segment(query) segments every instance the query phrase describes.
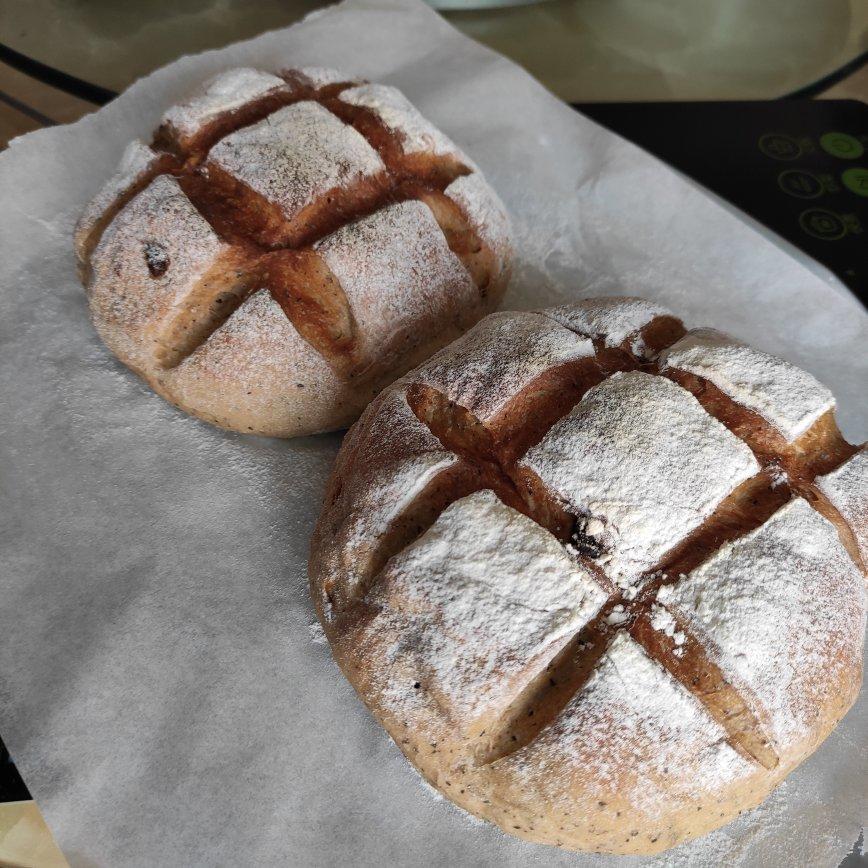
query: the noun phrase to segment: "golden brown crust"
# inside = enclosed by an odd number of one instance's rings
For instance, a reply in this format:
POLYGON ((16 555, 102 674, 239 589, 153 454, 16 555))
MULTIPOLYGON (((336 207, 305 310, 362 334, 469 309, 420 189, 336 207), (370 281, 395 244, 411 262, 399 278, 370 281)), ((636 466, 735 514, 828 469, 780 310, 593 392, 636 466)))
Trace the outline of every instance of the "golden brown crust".
POLYGON ((170 402, 216 425, 240 431, 286 437, 347 426, 379 390, 471 326, 497 306, 509 280, 509 223, 497 198, 462 154, 425 120, 393 89, 362 85, 325 69, 287 70, 277 76, 248 68, 223 72, 189 102, 168 111, 150 149, 142 144, 83 217, 75 238, 95 325, 108 347, 170 402), (369 93, 377 96, 369 110, 342 101, 343 92, 369 93), (459 176, 473 179, 473 185, 448 189, 459 176), (273 305, 258 294, 263 287, 272 296, 273 305), (290 327, 274 316, 282 310, 290 327))
MULTIPOLYGON (((637 389, 643 374, 675 376, 655 356, 685 333, 675 317, 628 300, 604 300, 545 312, 549 326, 536 314, 496 314, 385 392, 352 428, 340 453, 311 546, 310 578, 313 597, 339 666, 395 742, 429 782, 455 803, 520 838, 572 849, 629 854, 655 853, 718 827, 757 804, 825 739, 856 698, 860 686, 866 591, 853 529, 865 527, 864 497, 848 495, 860 470, 828 411, 804 408, 817 419, 788 445, 769 436, 767 424, 716 387, 687 380, 705 409, 721 420, 713 434, 742 462, 741 439, 752 448, 758 471, 733 488, 634 584, 620 585, 596 518, 578 515, 541 475, 529 486, 526 451, 551 438, 557 420, 581 406, 588 390, 630 371, 637 389), (511 516, 523 512, 540 526, 539 546, 553 532, 606 601, 568 639, 529 645, 526 671, 502 676, 504 640, 524 647, 530 625, 511 636, 490 607, 515 605, 515 595, 535 593, 522 579, 542 550, 512 545, 490 514, 489 489, 511 516), (466 716, 469 688, 498 699, 466 716), (474 551, 461 542, 467 521, 474 529, 474 551)), ((693 415, 688 415, 688 449, 707 449, 693 415)), ((544 604, 528 600, 527 625, 538 623, 544 604)))

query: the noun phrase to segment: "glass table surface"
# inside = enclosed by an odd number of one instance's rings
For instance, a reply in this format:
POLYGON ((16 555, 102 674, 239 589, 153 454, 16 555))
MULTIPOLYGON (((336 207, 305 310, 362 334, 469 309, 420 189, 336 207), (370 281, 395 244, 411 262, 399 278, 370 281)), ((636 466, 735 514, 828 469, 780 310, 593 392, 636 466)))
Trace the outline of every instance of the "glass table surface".
MULTIPOLYGON (((868 49, 868 4, 863 0, 726 0, 544 0, 528 5, 443 11, 444 16, 463 32, 520 63, 558 95, 569 101, 740 99, 774 98, 797 90, 829 74, 868 49)), ((13 50, 69 74, 114 91, 122 90, 137 78, 183 54, 216 47, 290 24, 325 4, 317 0, 152 0, 146 3, 119 3, 115 0, 0 0, 0 42, 13 50)), ((464 0, 438 0, 456 6, 464 0)))

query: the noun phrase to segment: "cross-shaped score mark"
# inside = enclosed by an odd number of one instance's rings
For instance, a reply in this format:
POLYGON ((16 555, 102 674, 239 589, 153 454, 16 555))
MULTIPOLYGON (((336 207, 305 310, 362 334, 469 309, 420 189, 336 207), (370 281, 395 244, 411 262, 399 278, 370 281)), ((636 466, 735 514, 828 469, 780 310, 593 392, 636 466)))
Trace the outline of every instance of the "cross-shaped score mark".
MULTIPOLYGON (((502 503, 534 520, 544 534, 556 537, 607 598, 595 615, 560 645, 542 672, 533 675, 481 735, 472 736, 465 746, 478 766, 495 762, 531 744, 560 715, 593 674, 596 666, 617 633, 626 633, 703 705, 707 712, 722 728, 735 751, 768 770, 777 767, 778 757, 766 706, 735 683, 709 648, 705 637, 675 610, 669 610, 657 595, 712 560, 726 545, 764 529, 791 499, 809 494, 820 509, 813 485, 815 475, 828 472, 853 454, 828 413, 801 438, 790 444, 763 419, 737 404, 706 380, 661 366, 653 357, 684 332, 660 329, 658 321, 614 349, 597 340, 593 357, 576 360, 538 375, 492 417, 482 418, 421 378, 407 387, 407 401, 415 414, 462 466, 472 466, 474 483, 459 488, 423 521, 410 520, 418 532, 384 553, 361 593, 371 600, 391 599, 400 621, 400 603, 389 588, 406 553, 428 544, 427 527, 440 534, 438 518, 473 496, 469 491, 492 490, 502 503), (699 401, 694 412, 724 423, 720 435, 756 457, 756 471, 722 495, 711 510, 631 582, 621 583, 612 571, 618 552, 604 532, 608 515, 585 515, 528 468, 525 458, 566 420, 581 414, 595 388, 605 390, 624 377, 662 378, 688 402, 699 401), (397 555, 391 566, 380 573, 381 566, 397 555), (781 468, 788 472, 788 483, 781 480, 781 468)), ((416 674, 414 691, 442 691, 432 679, 416 674)), ((630 425, 647 426, 640 408, 630 425)), ((836 519, 834 509, 823 503, 824 514, 836 519)), ((627 400, 622 407, 629 417, 633 405, 627 400)), ((575 441, 566 451, 579 449, 575 441)))
POLYGON ((169 111, 150 147, 138 142, 78 224, 77 249, 95 323, 106 345, 166 399, 215 424, 239 430, 285 437, 344 426, 397 374, 471 326, 496 306, 509 278, 509 221, 496 196, 467 157, 393 88, 327 77, 322 85, 293 70, 276 76, 245 69, 224 73, 190 101, 169 111), (250 82, 266 88, 264 95, 248 97, 250 82))

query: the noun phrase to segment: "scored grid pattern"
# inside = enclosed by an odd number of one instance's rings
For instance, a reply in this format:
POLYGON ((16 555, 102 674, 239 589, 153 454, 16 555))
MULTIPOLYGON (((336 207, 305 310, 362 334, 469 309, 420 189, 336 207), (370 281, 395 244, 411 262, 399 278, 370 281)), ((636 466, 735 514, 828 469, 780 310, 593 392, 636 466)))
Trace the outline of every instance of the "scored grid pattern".
MULTIPOLYGON (((99 196, 80 226, 77 249, 85 280, 91 280, 90 260, 106 230, 129 203, 160 176, 174 177, 193 207, 227 245, 184 303, 174 308, 159 327, 156 368, 172 369, 198 348, 259 288, 265 286, 301 335, 342 375, 357 373, 369 362, 358 352, 359 336, 352 309, 340 284, 318 252, 318 242, 344 227, 407 201, 420 201, 435 217, 420 232, 435 233, 468 271, 483 298, 496 266, 496 255, 481 241, 464 208, 443 192, 456 180, 471 173, 459 151, 440 134, 421 135, 431 128, 400 94, 383 89, 391 98, 390 114, 340 100, 343 91, 365 90, 324 70, 285 72, 282 79, 239 69, 247 78, 233 82, 248 98, 230 109, 209 113, 205 96, 183 110, 171 112, 155 137, 149 157, 137 152, 131 180, 112 197, 99 196), (315 139, 321 126, 336 149, 310 161, 309 191, 299 191, 299 165, 315 148, 307 147, 293 159, 271 120, 288 118, 287 136, 306 122, 315 139), (270 162, 283 165, 283 195, 265 195, 248 169, 274 132, 270 162), (407 136, 395 119, 407 122, 407 136), (244 138, 254 137, 245 151, 244 138)), ((152 278, 161 279, 170 263, 166 250, 154 243, 143 252, 152 278)), ((397 222, 414 222, 406 212, 395 212, 397 222)))
MULTIPOLYGON (((526 393, 511 396, 513 405, 521 405, 521 427, 530 428, 535 414, 544 422, 515 450, 508 413, 501 413, 496 425, 483 421, 425 382, 426 365, 406 392, 411 408, 447 448, 478 468, 478 487, 494 488, 503 501, 525 513, 565 542, 573 542, 579 557, 610 591, 610 599, 598 615, 552 662, 543 681, 535 680, 505 713, 498 727, 509 740, 499 743, 495 736, 482 762, 490 762, 515 751, 532 740, 555 717, 588 678, 613 633, 625 629, 682 683, 704 704, 710 715, 724 727, 731 743, 744 755, 770 769, 777 765, 777 756, 769 738, 767 722, 751 697, 732 686, 685 623, 679 622, 664 632, 651 623, 656 592, 667 580, 667 574, 687 573, 709 559, 726 541, 739 538, 761 525, 794 494, 806 493, 819 469, 825 472, 849 458, 855 450, 841 440, 830 414, 815 424, 805 437, 776 454, 775 459, 789 474, 790 486, 782 483, 768 453, 756 447, 763 445, 764 423, 729 403, 726 424, 743 437, 746 414, 756 436, 745 438, 761 458, 761 469, 725 497, 711 517, 646 573, 638 588, 614 589, 595 563, 597 541, 585 534, 583 525, 563 510, 556 497, 547 497, 544 488, 531 500, 515 471, 520 456, 549 430, 589 388, 619 370, 639 370, 655 375, 663 373, 652 358, 684 333, 672 318, 657 317, 643 328, 638 342, 635 334, 615 348, 595 339, 595 357, 572 362, 559 372, 556 389, 536 389, 536 404, 526 393), (535 706, 533 691, 545 695, 549 714, 526 718, 526 708, 535 706), (553 413, 550 406, 553 394, 561 397, 553 413)), ((725 397, 715 393, 709 402, 698 388, 698 397, 708 411, 719 410, 725 397)), ((419 535, 436 520, 436 512, 418 525, 419 535)), ((411 541, 406 536, 386 554, 391 555, 411 541)), ((676 372, 664 372, 674 380, 676 372)))

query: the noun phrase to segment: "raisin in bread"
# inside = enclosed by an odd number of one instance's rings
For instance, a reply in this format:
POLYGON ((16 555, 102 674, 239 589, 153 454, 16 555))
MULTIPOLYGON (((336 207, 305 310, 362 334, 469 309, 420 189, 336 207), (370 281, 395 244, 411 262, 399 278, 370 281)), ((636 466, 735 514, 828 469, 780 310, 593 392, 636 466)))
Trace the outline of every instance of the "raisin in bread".
POLYGON ((76 229, 75 247, 94 322, 105 344, 159 394, 190 413, 225 428, 276 436, 290 436, 346 426, 384 386, 466 330, 500 303, 509 276, 509 223, 503 206, 470 159, 428 121, 395 88, 351 80, 336 71, 317 68, 271 73, 239 68, 218 75, 190 100, 167 111, 151 144, 131 143, 116 174, 86 209, 76 229))
POLYGON ((350 431, 338 457, 312 544, 310 571, 313 597, 337 662, 370 709, 425 778, 455 803, 518 837, 568 848, 626 854, 657 852, 722 825, 759 802, 824 740, 854 701, 860 687, 865 614, 865 562, 868 551, 868 463, 865 450, 849 445, 837 431, 831 393, 806 372, 709 329, 688 332, 670 312, 640 299, 596 299, 536 313, 495 313, 379 396, 350 431))

